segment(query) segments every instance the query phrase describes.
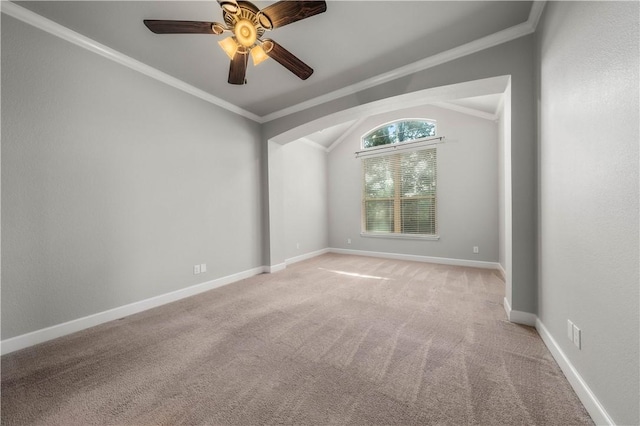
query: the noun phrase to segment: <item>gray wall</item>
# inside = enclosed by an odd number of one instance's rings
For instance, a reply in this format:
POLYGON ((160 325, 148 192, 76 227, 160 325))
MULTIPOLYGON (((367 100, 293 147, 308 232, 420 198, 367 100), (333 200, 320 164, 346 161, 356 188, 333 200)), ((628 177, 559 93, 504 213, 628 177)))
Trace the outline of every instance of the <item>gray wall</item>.
POLYGON ((330 247, 357 250, 497 262, 498 258, 498 140, 497 124, 492 121, 430 106, 415 107, 369 117, 357 126, 329 155, 329 197, 330 213, 329 240, 330 247), (355 157, 354 152, 361 149, 361 136, 379 125, 402 118, 423 118, 436 120, 438 134, 446 137, 447 143, 437 145, 438 188, 437 205, 439 241, 426 240, 361 237, 362 160, 355 157), (473 255, 472 246, 479 246, 480 252, 473 255), (346 243, 349 237, 352 244, 346 243))
POLYGON ((638 153, 639 127, 639 6, 637 2, 618 3, 602 2, 549 2, 537 34, 539 97, 540 212, 539 317, 617 425, 640 424, 639 328, 639 192, 638 153), (567 338, 567 318, 582 329, 583 348, 579 351, 567 338))
POLYGON ((2 14, 2 339, 8 338, 224 276, 262 266, 262 228, 260 126, 2 14), (208 273, 193 276, 193 264, 207 263, 208 273))
POLYGON ((328 248, 327 155, 326 151, 297 140, 282 147, 284 174, 284 203, 285 255, 287 259, 328 248))
POLYGON ((511 75, 511 102, 512 228, 512 269, 507 273, 512 273, 512 308, 519 311, 535 313, 537 309, 537 275, 536 213, 537 209, 536 194, 536 134, 534 100, 534 61, 533 36, 525 36, 489 49, 368 89, 265 123, 263 127, 263 138, 268 140, 300 126, 310 127, 308 123, 317 121, 318 127, 311 131, 317 131, 330 125, 325 117, 379 100, 430 88, 504 75, 511 75))

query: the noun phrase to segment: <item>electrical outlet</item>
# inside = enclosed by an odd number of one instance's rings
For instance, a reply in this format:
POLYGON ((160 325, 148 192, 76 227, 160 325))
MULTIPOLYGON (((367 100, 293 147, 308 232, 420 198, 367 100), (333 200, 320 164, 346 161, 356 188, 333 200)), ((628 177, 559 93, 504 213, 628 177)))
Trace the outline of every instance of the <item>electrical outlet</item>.
POLYGON ((201 264, 200 267, 200 271, 201 273, 205 273, 207 270, 207 265, 205 264, 201 264))
POLYGON ((300 249, 300 243, 297 243, 296 245, 296 249, 300 249))
POLYGON ((194 275, 199 274, 200 274, 201 270, 200 265, 195 265, 193 269, 193 271, 194 275))
POLYGON ((573 329, 574 325, 571 320, 567 320, 567 336, 569 339, 569 340, 573 341, 573 329))
POLYGON ((351 240, 349 237, 347 240, 347 244, 351 244, 351 240))
POLYGON ((581 349, 581 331, 574 323, 573 328, 573 341, 575 346, 579 349, 581 349))
POLYGON ((473 253, 478 254, 479 252, 479 248, 478 246, 474 246, 473 249, 473 253))

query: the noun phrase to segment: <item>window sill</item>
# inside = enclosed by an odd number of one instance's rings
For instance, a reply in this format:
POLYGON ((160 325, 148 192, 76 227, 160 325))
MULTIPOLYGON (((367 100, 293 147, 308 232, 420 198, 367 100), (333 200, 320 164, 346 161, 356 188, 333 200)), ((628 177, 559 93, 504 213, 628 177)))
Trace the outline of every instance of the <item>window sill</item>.
POLYGON ((436 241, 440 239, 439 235, 421 235, 411 234, 389 233, 360 232, 360 236, 368 238, 378 238, 401 239, 429 240, 436 241))

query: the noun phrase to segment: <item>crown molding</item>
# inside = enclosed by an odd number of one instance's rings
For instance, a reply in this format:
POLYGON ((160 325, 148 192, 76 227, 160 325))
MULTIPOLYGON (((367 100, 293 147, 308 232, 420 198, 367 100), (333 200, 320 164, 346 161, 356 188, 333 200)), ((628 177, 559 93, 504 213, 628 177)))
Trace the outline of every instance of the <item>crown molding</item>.
POLYGON ((544 2, 534 1, 529 17, 527 21, 473 41, 423 59, 357 83, 283 109, 262 117, 263 122, 268 122, 316 106, 365 90, 372 87, 428 69, 436 66, 516 39, 533 33, 544 7, 544 2))
POLYGON ((255 114, 182 81, 98 42, 13 3, 5 0, 0 0, 0 11, 21 21, 104 57, 217 106, 261 124, 334 100, 347 96, 390 81, 416 73, 427 69, 513 40, 534 33, 547 0, 535 0, 533 4, 527 21, 473 41, 362 81, 357 83, 263 116, 255 114))
POLYGON ((535 0, 532 5, 529 16, 527 22, 531 27, 533 32, 535 32, 547 1, 548 0, 535 0))
POLYGON ((214 96, 183 81, 167 74, 100 43, 20 6, 8 1, 0 1, 1 12, 5 14, 76 45, 141 73, 217 106, 254 121, 262 123, 261 117, 224 100, 214 96))

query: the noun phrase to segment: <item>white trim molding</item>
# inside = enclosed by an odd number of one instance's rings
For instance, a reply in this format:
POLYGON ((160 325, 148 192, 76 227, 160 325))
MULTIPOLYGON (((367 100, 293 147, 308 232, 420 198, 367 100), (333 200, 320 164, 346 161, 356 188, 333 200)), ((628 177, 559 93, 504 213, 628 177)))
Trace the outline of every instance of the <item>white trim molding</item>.
POLYGON ((6 354, 76 332, 114 320, 192 296, 263 273, 266 268, 261 266, 241 272, 191 286, 136 302, 66 322, 0 341, 0 354, 6 354))
POLYGON ((615 425, 615 423, 579 373, 551 335, 540 319, 536 319, 535 326, 541 338, 549 350, 589 414, 593 420, 597 425, 615 425))
MULTIPOLYGON (((503 303, 506 314, 509 321, 515 323, 535 327, 536 325, 537 316, 534 314, 526 312, 512 310, 511 306, 509 302, 505 296, 503 303)), ((500 270, 501 266, 496 269, 500 270)))
POLYGON ((535 314, 512 310, 508 301, 505 296, 503 303, 509 321, 515 323, 535 327, 543 342, 548 349, 566 377, 569 383, 593 420, 598 425, 616 425, 598 399, 578 372, 578 371, 557 343, 539 318, 535 314))
POLYGON ((286 269, 287 264, 284 262, 279 264, 267 266, 264 267, 264 272, 269 273, 275 273, 286 269))
POLYGON ((495 33, 387 72, 323 95, 263 116, 257 115, 154 68, 46 18, 11 2, 2 0, 0 4, 1 12, 104 57, 213 104, 259 123, 265 123, 318 105, 350 95, 387 82, 416 73, 453 60, 523 37, 534 32, 544 8, 546 1, 534 1, 527 21, 495 33))
POLYGON ((329 252, 333 253, 383 258, 401 260, 413 261, 458 266, 462 266, 498 270, 498 263, 494 262, 479 261, 462 259, 458 259, 405 254, 377 252, 357 250, 337 248, 330 248, 329 252))
MULTIPOLYGON (((266 115, 262 117, 263 122, 268 122, 316 106, 398 79, 460 58, 516 39, 531 34, 536 30, 532 22, 532 14, 530 13, 529 19, 522 23, 459 46, 387 72, 334 91, 266 115)), ((536 12, 533 16, 536 20, 536 25, 542 11, 541 7, 535 7, 536 12)), ((534 5, 539 2, 534 1, 534 5)), ((532 12, 534 9, 532 4, 532 12)))
POLYGON ((498 269, 499 271, 502 275, 503 280, 506 282, 506 271, 503 266, 503 265, 498 262, 498 269))
POLYGON ((329 248, 325 248, 323 249, 307 253, 297 256, 291 258, 285 259, 285 263, 287 266, 292 264, 313 258, 324 254, 329 253, 329 248))
POLYGON ((531 8, 529 16, 527 21, 528 25, 532 28, 532 32, 535 32, 536 29, 546 4, 547 0, 534 0, 531 8))

